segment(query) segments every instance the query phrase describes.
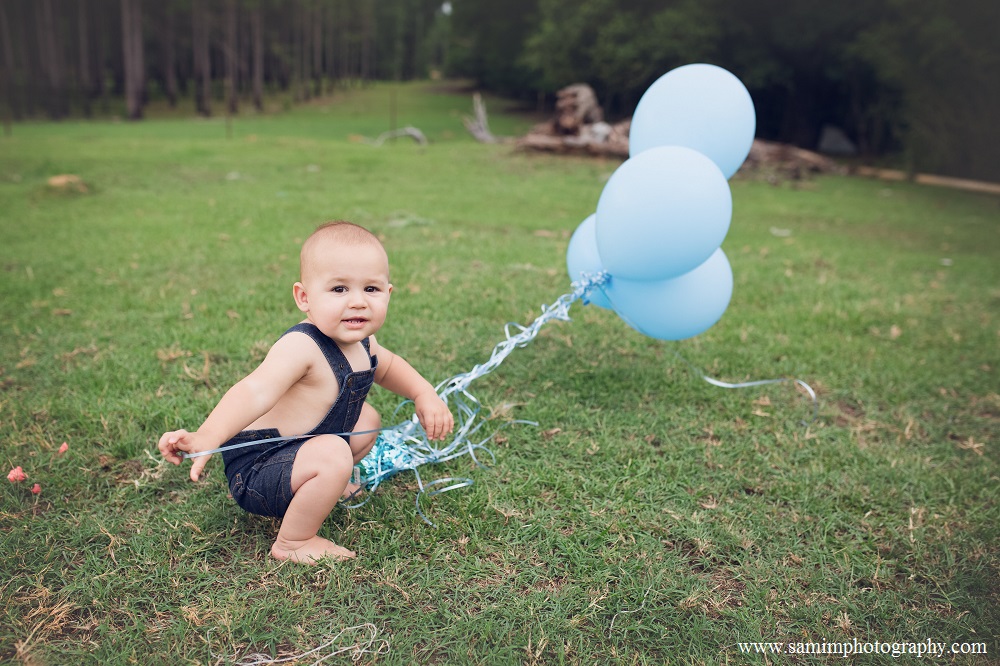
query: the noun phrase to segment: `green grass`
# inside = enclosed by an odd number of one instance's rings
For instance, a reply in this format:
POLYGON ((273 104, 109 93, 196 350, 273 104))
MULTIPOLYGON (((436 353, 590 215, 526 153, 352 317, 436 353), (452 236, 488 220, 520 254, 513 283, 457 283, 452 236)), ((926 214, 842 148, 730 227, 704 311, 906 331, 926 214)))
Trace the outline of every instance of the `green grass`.
MULTIPOLYGON (((526 323, 569 288, 563 259, 571 232, 594 208, 614 161, 538 156, 472 142, 460 124, 472 98, 412 85, 396 88, 397 124, 419 126, 433 142, 424 149, 405 139, 376 148, 356 139, 389 130, 390 87, 378 86, 275 115, 236 117, 228 139, 224 120, 163 119, 20 124, 0 144, 0 472, 22 465, 28 482, 0 485, 0 659, 33 663, 214 663, 256 652, 286 655, 311 649, 351 626, 373 622, 389 651, 360 663, 681 663, 766 663, 762 656, 740 655, 738 641, 900 641, 985 642, 989 656, 947 658, 958 663, 990 663, 1000 654, 1000 440, 1000 253, 997 198, 834 176, 778 187, 740 176, 732 182, 735 218, 725 244, 737 281, 733 301, 720 323, 695 339, 673 344, 643 338, 606 311, 574 304, 571 323, 555 323, 471 389, 486 406, 542 425, 506 427, 490 445, 498 460, 489 471, 461 459, 423 471, 423 479, 471 475, 474 486, 436 497, 424 506, 438 527, 429 528, 415 515, 413 474, 394 477, 360 510, 334 512, 322 533, 360 553, 356 561, 312 568, 278 564, 267 557, 277 523, 243 513, 228 499, 220 460, 199 485, 157 458, 154 442, 165 429, 197 426, 227 387, 251 370, 272 341, 298 318, 291 297, 299 243, 321 220, 347 217, 383 235, 397 288, 380 342, 404 355, 434 383, 487 359, 507 320, 526 323), (819 419, 803 428, 813 405, 790 384, 727 391, 704 383, 675 354, 727 381, 796 376, 818 389, 819 419), (45 186, 47 176, 78 173, 91 188, 87 194, 56 193, 45 186)), ((532 123, 489 101, 494 132, 514 135, 532 123)), ((398 398, 380 391, 371 399, 386 416, 398 398)), ((799 662, 844 663, 840 657, 810 657, 799 662)), ((871 655, 850 663, 885 663, 871 655)))

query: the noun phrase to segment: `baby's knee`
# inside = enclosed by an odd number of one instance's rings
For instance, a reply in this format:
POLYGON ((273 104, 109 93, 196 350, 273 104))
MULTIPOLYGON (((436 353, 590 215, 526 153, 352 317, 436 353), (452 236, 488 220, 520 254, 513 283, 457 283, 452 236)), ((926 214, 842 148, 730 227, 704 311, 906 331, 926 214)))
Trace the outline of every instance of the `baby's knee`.
POLYGON ((313 468, 318 472, 329 471, 337 472, 345 470, 349 471, 353 464, 352 452, 347 442, 342 437, 334 435, 320 435, 309 440, 301 447, 296 457, 296 463, 300 462, 313 468))

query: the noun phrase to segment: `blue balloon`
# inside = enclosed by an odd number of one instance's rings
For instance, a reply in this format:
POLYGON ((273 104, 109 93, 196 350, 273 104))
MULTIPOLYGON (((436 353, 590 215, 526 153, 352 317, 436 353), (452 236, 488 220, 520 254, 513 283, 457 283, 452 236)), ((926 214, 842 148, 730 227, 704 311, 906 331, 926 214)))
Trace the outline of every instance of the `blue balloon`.
POLYGON ((625 161, 611 176, 600 195, 596 212, 596 242, 601 263, 612 276, 632 280, 662 280, 684 274, 702 263, 721 245, 731 222, 732 198, 728 182, 716 165, 705 156, 692 149, 678 146, 653 148, 625 161))
POLYGON ((686 274, 667 280, 655 282, 625 280, 612 276, 606 292, 615 310, 627 324, 644 335, 663 340, 681 340, 704 332, 719 320, 730 302, 733 288, 733 275, 727 257, 719 247, 706 262, 686 274))
MULTIPOLYGON (((575 230, 570 240, 567 252, 567 266, 571 283, 579 280, 586 274, 594 275, 604 270, 597 250, 595 225, 596 216, 592 213, 575 230)), ((611 309, 611 304, 600 288, 595 288, 588 293, 586 297, 589 302, 606 309, 611 309)))
POLYGON ((669 71, 654 82, 641 97, 631 121, 629 147, 631 158, 656 146, 673 145, 685 146, 703 153, 716 163, 727 179, 734 175, 748 155, 755 135, 756 123, 754 105, 749 93, 740 80, 725 69, 710 64, 690 64, 669 71))

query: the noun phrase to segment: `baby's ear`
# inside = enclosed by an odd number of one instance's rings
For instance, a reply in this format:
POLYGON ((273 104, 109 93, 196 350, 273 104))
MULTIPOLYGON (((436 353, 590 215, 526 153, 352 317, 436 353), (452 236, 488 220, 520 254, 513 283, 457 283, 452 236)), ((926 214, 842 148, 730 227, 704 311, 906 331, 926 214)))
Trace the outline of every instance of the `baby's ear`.
POLYGON ((387 289, 387 294, 390 295, 391 295, 393 289, 393 285, 390 283, 389 282, 387 289))
POLYGON ((300 282, 296 282, 293 286, 293 297, 298 308, 303 312, 309 312, 308 297, 304 285, 300 282))

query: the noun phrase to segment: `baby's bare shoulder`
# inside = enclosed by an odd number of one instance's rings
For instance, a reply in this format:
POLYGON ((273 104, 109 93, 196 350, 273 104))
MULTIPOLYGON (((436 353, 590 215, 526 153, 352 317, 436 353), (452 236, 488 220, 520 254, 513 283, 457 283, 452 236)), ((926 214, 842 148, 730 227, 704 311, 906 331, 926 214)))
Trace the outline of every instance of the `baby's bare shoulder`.
POLYGON ((289 369, 296 369, 303 373, 309 370, 318 363, 322 362, 324 358, 322 351, 307 334, 295 331, 280 337, 271 347, 261 365, 273 367, 277 366, 289 369))

